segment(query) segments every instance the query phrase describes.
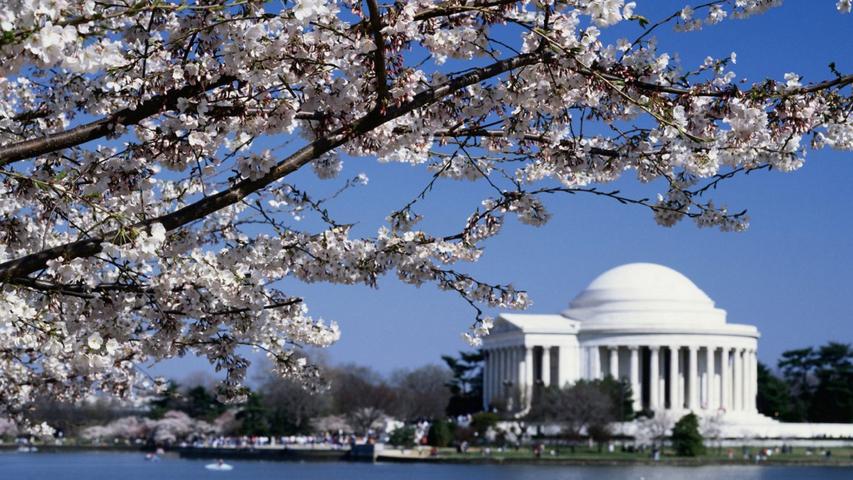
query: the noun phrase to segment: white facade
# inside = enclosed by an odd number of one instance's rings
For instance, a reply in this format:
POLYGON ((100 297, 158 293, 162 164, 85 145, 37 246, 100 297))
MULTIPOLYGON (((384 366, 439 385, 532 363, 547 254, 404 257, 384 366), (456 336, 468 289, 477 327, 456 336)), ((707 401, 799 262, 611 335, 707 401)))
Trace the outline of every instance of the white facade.
MULTIPOLYGON (((484 374, 484 407, 500 404, 512 411, 523 413, 529 408, 535 384, 567 386, 579 379, 596 379, 608 376, 625 379, 631 383, 635 410, 649 410, 676 417, 691 411, 705 417, 724 418, 727 432, 736 432, 733 436, 748 436, 752 430, 766 436, 783 425, 758 413, 756 408, 758 331, 754 326, 726 323, 726 311, 715 307, 714 302, 687 277, 665 266, 636 262, 614 268, 599 276, 569 304, 569 308, 557 315, 500 314, 491 334, 484 338, 485 365, 484 374)), ((837 427, 853 437, 853 425, 837 427)))

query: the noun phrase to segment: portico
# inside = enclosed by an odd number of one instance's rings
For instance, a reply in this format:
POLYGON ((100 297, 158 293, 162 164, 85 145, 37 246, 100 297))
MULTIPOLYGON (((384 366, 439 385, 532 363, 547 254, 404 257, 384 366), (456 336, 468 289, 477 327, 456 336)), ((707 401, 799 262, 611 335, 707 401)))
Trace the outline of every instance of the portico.
MULTIPOLYGON (((583 346, 584 354, 589 360, 591 372, 587 378, 594 379, 608 375, 614 378, 627 380, 631 384, 635 411, 670 409, 674 410, 733 411, 755 411, 755 394, 753 390, 753 369, 757 364, 755 348, 727 345, 683 345, 683 335, 679 338, 652 343, 651 339, 641 339, 636 343, 583 346)), ((721 342, 731 343, 724 337, 721 342)))
POLYGON ((526 315, 504 314, 497 323, 489 336, 488 345, 485 349, 484 398, 487 405, 497 402, 512 410, 524 410, 531 402, 533 385, 562 385, 574 383, 579 378, 578 347, 577 339, 578 322, 569 321, 560 315, 526 315))

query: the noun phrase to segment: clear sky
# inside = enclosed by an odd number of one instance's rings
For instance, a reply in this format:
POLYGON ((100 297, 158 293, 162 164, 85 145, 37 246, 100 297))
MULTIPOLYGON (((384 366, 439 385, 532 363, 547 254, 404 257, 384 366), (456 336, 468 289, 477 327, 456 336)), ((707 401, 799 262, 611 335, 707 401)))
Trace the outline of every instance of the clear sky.
MULTIPOLYGON (((460 267, 489 282, 510 283, 529 292, 534 302, 530 313, 557 313, 599 273, 623 263, 642 261, 665 264, 687 275, 728 313, 728 322, 754 324, 760 329, 759 360, 773 365, 784 350, 831 341, 853 342, 853 212, 853 152, 811 151, 804 167, 795 173, 760 172, 724 183, 714 196, 736 210, 748 208, 752 227, 745 233, 722 233, 685 222, 671 229, 656 226, 649 211, 604 199, 579 196, 556 196, 545 200, 553 218, 545 227, 536 228, 509 221, 501 235, 487 243, 486 255, 476 264, 460 267)), ((304 296, 313 315, 339 322, 343 338, 326 352, 331 361, 367 364, 382 372, 440 361, 440 355, 468 348, 459 336, 472 321, 472 309, 458 297, 430 286, 417 289, 385 276, 377 290, 359 286, 306 285, 287 280, 283 287, 290 293, 304 296)), ((835 0, 789 0, 783 7, 744 21, 727 21, 699 32, 677 33, 665 26, 657 34, 662 50, 679 53, 684 66, 697 66, 707 56, 723 57, 737 51, 737 63, 732 69, 749 83, 767 77, 780 79, 787 71, 804 75, 806 82, 832 78, 827 65, 834 60, 842 73, 853 73, 853 15, 839 15, 834 8, 835 0)), ((358 222, 356 234, 373 235, 389 213, 416 195, 430 178, 423 167, 378 163, 372 158, 346 159, 343 178, 365 171, 371 184, 348 193, 329 205, 331 212, 340 222, 358 222)), ((423 226, 432 233, 456 232, 489 191, 480 183, 445 181, 439 184, 420 211, 428 217, 423 226)), ((153 368, 154 372, 180 378, 199 370, 213 371, 202 359, 181 359, 153 368)), ((676 10, 680 1, 639 1, 637 12, 655 21, 676 10)), ((317 181, 310 172, 299 172, 293 180, 298 186, 333 191, 341 181, 317 181)), ((651 196, 656 189, 640 189, 630 175, 614 187, 651 196)), ((617 32, 633 39, 640 32, 637 26, 617 32)))

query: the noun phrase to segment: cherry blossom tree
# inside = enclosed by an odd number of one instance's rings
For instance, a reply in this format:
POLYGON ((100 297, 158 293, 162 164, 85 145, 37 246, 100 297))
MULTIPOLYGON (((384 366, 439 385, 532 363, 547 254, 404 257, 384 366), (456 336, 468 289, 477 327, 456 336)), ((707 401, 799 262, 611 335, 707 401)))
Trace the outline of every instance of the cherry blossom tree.
MULTIPOLYGON (((523 290, 474 278, 458 266, 481 257, 483 241, 497 234, 508 215, 533 226, 549 220, 542 198, 560 193, 593 195, 649 209, 661 226, 691 218, 697 225, 736 232, 747 227, 747 215, 715 204, 709 196, 721 181, 760 169, 797 170, 809 148, 853 149, 852 76, 831 68, 825 79, 807 79, 795 74, 742 85, 730 67, 736 58, 709 58, 701 65, 680 65, 674 52, 658 52, 654 31, 667 27, 687 32, 760 13, 781 4, 781 0, 716 0, 668 12, 622 0, 509 1, 499 0, 324 1, 34 0, 7 0, 0 12, 0 300, 0 412, 18 418, 36 398, 74 399, 94 389, 125 397, 141 382, 137 364, 195 353, 226 373, 220 393, 239 399, 248 363, 244 346, 266 351, 279 374, 314 384, 320 373, 297 353, 302 346, 328 346, 340 336, 339 326, 312 318, 303 299, 288 293, 283 281, 376 285, 380 276, 393 275, 414 286, 429 283, 459 295, 474 308, 474 322, 466 336, 475 345, 491 326, 481 307, 524 308, 529 302, 523 290), (433 178, 404 205, 388 206, 387 224, 368 237, 331 217, 324 198, 293 183, 293 172, 310 167, 320 179, 336 179, 345 156, 421 165, 433 178), (437 181, 479 180, 492 191, 452 233, 420 230, 422 203, 437 181), (626 175, 664 186, 655 199, 629 197, 604 186, 626 175), (607 40, 608 27, 629 21, 637 38, 607 40), (311 215, 323 227, 311 229, 299 219, 311 215)), ((341 193, 368 184, 365 175, 339 181, 341 193)), ((851 1, 838 0, 835 9, 849 14, 851 1)))

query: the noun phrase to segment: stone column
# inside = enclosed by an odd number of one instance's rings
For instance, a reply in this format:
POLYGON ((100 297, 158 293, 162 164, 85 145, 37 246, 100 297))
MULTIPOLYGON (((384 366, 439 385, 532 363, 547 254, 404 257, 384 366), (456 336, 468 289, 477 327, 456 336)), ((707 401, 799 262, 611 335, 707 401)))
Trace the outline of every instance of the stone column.
POLYGON ((525 378, 524 385, 524 409, 530 406, 532 399, 532 395, 534 379, 533 364, 533 347, 524 347, 524 374, 525 378))
POLYGON ((593 374, 592 378, 598 379, 604 378, 604 366, 601 361, 601 347, 596 346, 592 348, 592 354, 593 362, 592 366, 593 370, 593 374))
POLYGON ((515 361, 515 355, 514 348, 505 347, 504 351, 505 359, 505 379, 507 386, 506 395, 508 401, 514 394, 514 390, 517 386, 515 378, 517 373, 517 369, 514 363, 515 361))
POLYGON ((501 396, 501 387, 500 364, 501 360, 500 355, 500 349, 492 349, 489 354, 493 357, 492 361, 493 373, 491 376, 492 386, 490 396, 490 403, 501 396))
POLYGON ((758 357, 756 354, 755 350, 749 349, 749 377, 749 396, 746 400, 746 410, 752 412, 756 412, 755 398, 758 394, 758 357))
POLYGON ((506 398, 505 382, 506 380, 506 357, 504 348, 500 348, 498 351, 498 364, 499 362, 498 371, 499 395, 505 402, 506 398))
POLYGON ((757 413, 757 394, 758 366, 757 349, 753 349, 753 380, 752 385, 753 385, 752 410, 757 413))
POLYGON ((600 353, 600 347, 596 346, 591 348, 591 362, 592 368, 591 372, 592 376, 591 379, 598 379, 602 378, 601 364, 600 353))
POLYGON ((552 383, 561 388, 568 383, 572 383, 584 377, 582 366, 584 363, 582 351, 579 345, 561 345, 557 347, 558 359, 558 379, 552 379, 552 383))
POLYGON ((551 382, 551 374, 550 353, 550 347, 546 346, 543 346, 542 363, 541 361, 542 373, 542 379, 544 387, 550 386, 551 382))
POLYGON ((500 351, 499 347, 491 350, 492 354, 494 355, 494 359, 493 363, 494 367, 493 382, 493 390, 491 399, 493 400, 500 397, 502 391, 500 370, 501 364, 500 351))
POLYGON ((743 411, 749 411, 750 407, 750 402, 749 401, 751 394, 751 353, 749 349, 744 349, 743 357, 744 379, 744 388, 743 411))
POLYGON ((712 410, 716 408, 716 402, 714 394, 715 363, 715 347, 707 346, 706 349, 706 400, 705 409, 712 410))
POLYGON ((483 406, 484 410, 488 411, 488 407, 492 396, 492 390, 494 383, 492 379, 494 372, 494 357, 493 350, 484 350, 485 360, 485 371, 483 377, 483 406))
POLYGON ((493 377, 493 390, 491 399, 493 400, 501 397, 503 392, 502 383, 502 376, 501 372, 502 364, 501 349, 497 348, 492 350, 494 357, 493 365, 495 371, 493 377))
POLYGON ((678 369, 679 371, 679 346, 669 346, 670 356, 670 370, 669 374, 670 396, 670 408, 674 410, 680 410, 683 406, 679 392, 678 369))
POLYGON ((511 384, 511 394, 515 396, 518 386, 518 375, 519 371, 518 360, 517 347, 507 347, 508 363, 508 377, 511 384))
POLYGON ((619 374, 618 351, 618 347, 614 347, 610 346, 609 349, 609 369, 610 375, 615 379, 619 380, 619 374))
MULTIPOLYGON (((570 379, 575 378, 575 374, 570 371, 569 363, 570 357, 568 353, 570 349, 564 346, 557 346, 556 348, 558 356, 557 377, 551 379, 552 383, 559 387, 563 387, 570 379)), ((578 349, 575 349, 574 361, 570 364, 577 369, 578 365, 582 363, 578 349)))
POLYGON ((731 382, 729 370, 729 356, 730 348, 725 346, 721 348, 721 361, 720 384, 720 407, 724 410, 731 410, 730 393, 730 388, 731 382))
POLYGON ((513 391, 518 383, 516 378, 518 371, 516 363, 515 347, 504 347, 505 365, 505 381, 508 386, 507 392, 508 397, 513 395, 513 391))
POLYGON ((750 353, 749 349, 744 349, 743 354, 742 367, 744 372, 743 375, 743 388, 742 411, 749 411, 749 400, 751 392, 750 357, 750 353))
POLYGON ((642 408, 642 404, 641 385, 639 379, 639 363, 638 346, 630 346, 630 379, 632 391, 633 403, 634 411, 639 412, 642 408))
POLYGON ((515 365, 515 375, 516 377, 515 382, 517 386, 519 393, 523 395, 525 366, 524 363, 524 347, 517 347, 514 349, 515 365))
POLYGON ((750 356, 750 349, 744 349, 743 352, 742 364, 743 372, 743 388, 742 411, 749 411, 749 400, 751 392, 750 363, 751 365, 750 356))
POLYGON ((515 390, 518 385, 518 381, 514 378, 518 373, 518 369, 515 364, 515 347, 504 347, 504 355, 506 358, 506 369, 504 372, 505 376, 504 381, 506 386, 504 390, 504 398, 513 409, 518 409, 518 399, 515 398, 515 390))
POLYGON ((650 409, 653 410, 660 408, 659 403, 660 378, 659 357, 659 347, 655 346, 650 347, 650 370, 649 389, 650 387, 649 396, 650 409))
POLYGON ((743 384, 744 386, 743 376, 744 370, 741 355, 743 350, 739 348, 735 348, 733 351, 733 376, 733 387, 732 391, 733 395, 732 406, 732 410, 739 411, 743 409, 743 384))
POLYGON ((504 347, 503 349, 502 355, 504 362, 503 366, 504 382, 513 382, 514 375, 512 369, 512 351, 508 347, 504 347))
POLYGON ((492 401, 501 397, 503 393, 503 389, 502 384, 503 380, 502 373, 503 363, 502 349, 493 349, 494 358, 495 373, 493 376, 493 385, 491 397, 492 401))
POLYGON ((689 356, 688 375, 686 383, 688 383, 688 409, 692 411, 697 409, 699 406, 699 381, 697 359, 697 353, 698 347, 694 346, 688 346, 688 352, 689 356))

